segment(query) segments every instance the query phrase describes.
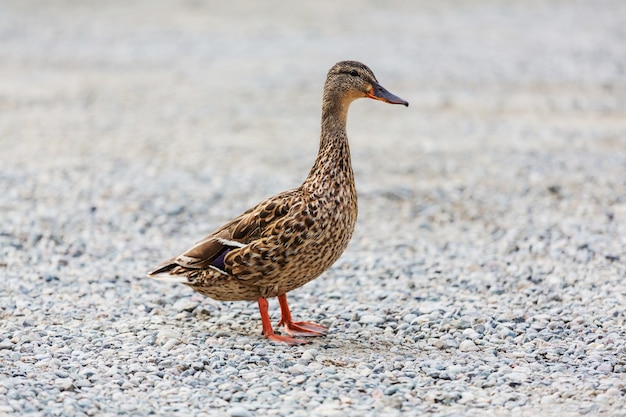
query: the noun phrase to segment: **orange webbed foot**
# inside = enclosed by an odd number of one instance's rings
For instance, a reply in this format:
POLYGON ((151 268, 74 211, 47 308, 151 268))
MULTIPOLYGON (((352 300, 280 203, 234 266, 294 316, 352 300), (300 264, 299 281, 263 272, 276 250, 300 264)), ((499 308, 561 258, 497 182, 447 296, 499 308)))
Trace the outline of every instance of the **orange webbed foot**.
POLYGON ((309 322, 293 322, 285 323, 284 324, 282 320, 278 325, 284 325, 285 330, 288 334, 292 336, 307 337, 324 336, 328 333, 328 329, 325 327, 315 323, 309 322))
POLYGON ((260 312, 262 321, 263 333, 269 340, 275 343, 283 343, 289 346, 295 346, 309 343, 309 342, 288 336, 284 336, 275 334, 273 330, 269 316, 268 309, 268 303, 266 299, 262 297, 259 297, 258 302, 260 312))
POLYGON ((268 301, 264 298, 259 296, 258 303, 262 321, 263 333, 269 340, 275 343, 283 343, 289 346, 295 346, 310 343, 307 341, 295 338, 291 336, 305 337, 320 336, 326 335, 329 330, 325 327, 315 323, 302 321, 298 322, 293 322, 286 298, 284 294, 278 296, 281 312, 281 319, 278 326, 283 325, 289 336, 278 335, 274 333, 269 316, 268 309, 268 301))
POLYGON ((285 294, 283 294, 278 296, 281 312, 281 319, 278 326, 284 325, 285 331, 292 336, 308 337, 321 336, 326 335, 329 330, 325 327, 315 323, 302 321, 298 322, 293 322, 285 294))

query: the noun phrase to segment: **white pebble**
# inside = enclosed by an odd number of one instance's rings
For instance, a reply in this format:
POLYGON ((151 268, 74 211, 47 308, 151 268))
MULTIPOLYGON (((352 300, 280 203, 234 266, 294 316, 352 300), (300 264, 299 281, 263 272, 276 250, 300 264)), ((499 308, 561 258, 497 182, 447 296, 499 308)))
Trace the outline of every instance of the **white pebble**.
POLYGON ((247 409, 242 406, 233 406, 228 412, 229 416, 232 417, 252 417, 253 414, 247 409))
POLYGON ((459 350, 463 352, 469 352, 478 351, 479 347, 474 343, 474 341, 468 339, 462 341, 459 346, 459 350))
POLYGON ((381 324, 385 322, 385 319, 381 317, 374 315, 369 314, 365 314, 360 317, 359 322, 363 324, 370 324, 377 325, 381 324))

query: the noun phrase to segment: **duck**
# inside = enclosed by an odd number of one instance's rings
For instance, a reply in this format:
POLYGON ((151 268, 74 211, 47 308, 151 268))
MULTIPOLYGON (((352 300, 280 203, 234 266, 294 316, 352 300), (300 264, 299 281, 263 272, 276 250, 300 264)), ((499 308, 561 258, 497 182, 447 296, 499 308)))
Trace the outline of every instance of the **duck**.
POLYGON ((293 346, 309 343, 300 337, 327 335, 328 329, 320 324, 304 321, 294 321, 287 300, 286 294, 317 278, 341 256, 353 235, 358 214, 357 195, 346 128, 348 109, 353 100, 367 98, 408 107, 408 102, 386 90, 377 80, 371 69, 358 61, 340 61, 328 71, 323 90, 321 129, 319 148, 315 161, 306 178, 299 187, 278 194, 266 199, 215 230, 184 252, 162 263, 147 275, 153 278, 185 284, 197 292, 219 301, 256 301, 260 312, 263 335, 272 342, 293 346), (268 298, 278 298, 281 316, 278 326, 283 326, 286 334, 276 334, 270 320, 268 298))

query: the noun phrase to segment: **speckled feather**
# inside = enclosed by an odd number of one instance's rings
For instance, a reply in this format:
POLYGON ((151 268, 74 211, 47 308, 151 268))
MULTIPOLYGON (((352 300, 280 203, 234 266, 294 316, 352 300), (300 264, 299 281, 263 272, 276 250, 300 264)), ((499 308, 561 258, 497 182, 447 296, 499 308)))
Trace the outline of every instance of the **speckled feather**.
MULTIPOLYGON (((308 176, 300 187, 270 197, 213 232, 182 254, 165 262, 149 275, 175 279, 212 298, 225 301, 246 300, 279 296, 299 287, 319 276, 338 259, 346 248, 353 233, 357 218, 357 198, 346 130, 347 109, 353 100, 361 97, 382 98, 372 96, 374 88, 380 88, 371 70, 363 64, 352 61, 344 61, 337 64, 329 71, 324 88, 320 145, 317 158, 308 176)), ((398 104, 407 104, 401 100, 398 104)))

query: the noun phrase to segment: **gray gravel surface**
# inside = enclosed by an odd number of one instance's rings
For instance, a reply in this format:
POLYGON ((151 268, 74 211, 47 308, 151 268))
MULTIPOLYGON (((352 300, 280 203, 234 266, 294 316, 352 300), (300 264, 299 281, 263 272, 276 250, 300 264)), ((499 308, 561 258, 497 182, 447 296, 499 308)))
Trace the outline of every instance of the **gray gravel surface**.
MULTIPOLYGON (((249 5, 196 1, 79 2, 0 1, 0 415, 58 416, 94 415, 303 416, 624 415, 626 388, 626 4, 622 1, 317 2, 309 4, 272 1, 249 5), (330 334, 302 347, 275 346, 263 339, 255 303, 220 303, 192 293, 188 288, 146 279, 144 272, 264 197, 299 184, 312 164, 317 146, 322 83, 329 67, 340 59, 357 59, 369 64, 385 87, 412 103, 408 109, 361 99, 350 109, 349 130, 360 199, 360 219, 346 254, 322 277, 289 295, 294 315, 330 326, 330 334)), ((279 315, 275 300, 270 305, 275 323, 279 315)))

